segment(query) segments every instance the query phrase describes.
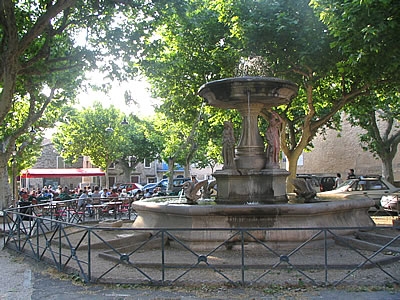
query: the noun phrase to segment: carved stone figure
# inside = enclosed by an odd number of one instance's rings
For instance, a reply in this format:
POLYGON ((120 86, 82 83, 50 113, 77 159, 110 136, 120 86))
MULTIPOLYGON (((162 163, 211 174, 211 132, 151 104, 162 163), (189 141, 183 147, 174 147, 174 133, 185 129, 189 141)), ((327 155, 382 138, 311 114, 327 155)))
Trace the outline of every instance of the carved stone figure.
POLYGON ((210 199, 212 195, 213 197, 214 192, 216 192, 217 181, 216 180, 212 180, 214 181, 209 182, 204 186, 202 196, 205 199, 210 199))
POLYGON ((232 122, 228 121, 224 121, 223 140, 223 148, 222 146, 223 151, 222 155, 223 155, 224 164, 223 169, 234 169, 236 168, 235 159, 234 161, 235 155, 235 140, 234 135, 233 126, 232 122))
POLYGON ((209 181, 206 180, 202 181, 195 183, 191 181, 187 181, 183 184, 183 188, 182 186, 186 199, 187 199, 189 204, 196 204, 197 200, 202 196, 199 192, 201 188, 205 187, 208 183, 208 182, 209 181))
POLYGON ((302 179, 296 178, 291 180, 295 188, 294 191, 296 194, 298 198, 300 198, 304 199, 304 202, 307 203, 313 202, 313 201, 316 196, 316 192, 308 181, 302 179))
POLYGON ((266 150, 267 158, 267 165, 275 165, 279 163, 280 140, 282 121, 279 115, 275 111, 270 111, 269 118, 269 125, 266 131, 266 138, 268 145, 266 150))

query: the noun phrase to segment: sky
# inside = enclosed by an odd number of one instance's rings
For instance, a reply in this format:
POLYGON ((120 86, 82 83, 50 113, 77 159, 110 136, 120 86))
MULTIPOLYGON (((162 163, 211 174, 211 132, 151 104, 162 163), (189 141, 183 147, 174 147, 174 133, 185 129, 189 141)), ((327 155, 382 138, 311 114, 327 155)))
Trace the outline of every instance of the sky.
MULTIPOLYGON (((150 115, 154 114, 154 105, 158 103, 158 100, 152 98, 149 91, 149 84, 144 80, 142 81, 132 81, 120 83, 114 83, 112 88, 108 94, 98 91, 91 90, 87 92, 81 92, 78 96, 79 103, 74 106, 84 108, 91 107, 96 100, 102 103, 103 107, 108 107, 112 105, 124 112, 128 115, 132 113, 140 117, 150 116, 150 115), (132 98, 138 103, 137 105, 133 104, 129 105, 129 106, 125 104, 124 95, 125 91, 130 91, 132 98)), ((101 83, 102 78, 98 76, 94 75, 91 78, 92 82, 96 80, 97 84, 101 83)))
MULTIPOLYGON (((154 114, 154 105, 160 103, 156 99, 152 98, 149 91, 150 85, 144 80, 142 81, 132 81, 120 83, 115 83, 108 94, 99 91, 89 90, 86 92, 81 92, 77 97, 79 102, 74 106, 77 108, 86 108, 91 106, 94 102, 99 101, 105 108, 113 105, 127 115, 133 113, 140 118, 150 116, 154 114), (126 90, 130 91, 132 97, 138 104, 125 105, 124 94, 126 90)), ((50 139, 56 130, 56 128, 45 129, 45 137, 50 139)), ((92 75, 90 80, 96 80, 97 84, 101 83, 102 77, 97 75, 92 75)))
MULTIPOLYGON (((91 106, 96 101, 100 101, 103 105, 103 107, 109 107, 111 104, 127 114, 133 113, 139 117, 149 116, 154 113, 153 105, 158 102, 150 96, 149 85, 145 80, 139 81, 139 80, 134 81, 119 83, 116 82, 107 96, 105 93, 95 91, 81 92, 78 97, 79 103, 76 107, 83 107, 85 108, 91 106), (132 105, 126 106, 124 99, 124 94, 126 90, 130 91, 133 98, 138 102, 138 106, 132 105)), ((94 85, 100 85, 105 82, 109 82, 109 80, 104 79, 105 75, 99 72, 91 72, 84 74, 88 82, 94 85)), ((75 42, 77 46, 86 47, 90 47, 87 45, 88 31, 82 30, 77 32, 77 36, 75 38, 75 42)), ((123 62, 113 61, 116 63, 123 64, 123 62)))

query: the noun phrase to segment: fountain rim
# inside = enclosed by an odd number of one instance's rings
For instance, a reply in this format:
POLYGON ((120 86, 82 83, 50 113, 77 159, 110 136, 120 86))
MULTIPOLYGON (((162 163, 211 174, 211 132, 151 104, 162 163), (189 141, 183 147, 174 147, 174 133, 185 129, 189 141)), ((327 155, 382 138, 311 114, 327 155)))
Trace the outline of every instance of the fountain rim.
POLYGON ((200 87, 198 91, 198 95, 201 95, 202 90, 203 90, 208 87, 221 84, 232 83, 247 83, 251 82, 256 83, 256 82, 263 83, 278 83, 286 85, 291 87, 295 89, 293 89, 297 94, 299 87, 298 89, 298 85, 291 81, 275 77, 250 76, 245 76, 241 77, 233 77, 220 79, 218 80, 210 81, 204 84, 200 87))
POLYGON ((172 213, 178 215, 203 215, 207 216, 216 215, 230 215, 234 216, 257 215, 274 215, 278 214, 295 215, 302 215, 306 216, 310 214, 324 214, 328 211, 340 211, 345 210, 351 207, 358 209, 366 209, 374 205, 374 200, 368 198, 363 199, 353 199, 325 201, 310 203, 306 203, 288 204, 290 203, 274 204, 236 205, 199 205, 177 204, 165 204, 153 202, 145 202, 137 201, 132 204, 135 209, 139 211, 152 211, 160 213, 172 213))

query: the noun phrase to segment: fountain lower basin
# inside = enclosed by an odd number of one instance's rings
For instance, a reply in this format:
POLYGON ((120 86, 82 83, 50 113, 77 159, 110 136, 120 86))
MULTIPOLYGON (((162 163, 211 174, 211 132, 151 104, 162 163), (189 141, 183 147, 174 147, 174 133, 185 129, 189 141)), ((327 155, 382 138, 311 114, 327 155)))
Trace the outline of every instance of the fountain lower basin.
MULTIPOLYGON (((147 202, 137 201, 132 204, 138 215, 132 227, 137 228, 176 228, 203 229, 190 231, 178 231, 173 233, 181 240, 196 245, 201 248, 206 248, 225 241, 232 236, 232 232, 237 228, 262 229, 254 231, 254 236, 260 241, 272 243, 278 246, 284 246, 309 240, 313 233, 317 232, 316 228, 353 227, 371 227, 375 224, 368 214, 368 210, 375 202, 370 199, 356 199, 358 200, 334 201, 327 201, 314 203, 296 204, 274 204, 262 205, 258 204, 240 205, 196 205, 176 204, 157 202, 147 202), (283 231, 271 230, 278 228, 305 228, 300 231, 293 231, 287 230, 283 231), (216 231, 215 228, 232 229, 223 231, 216 231)), ((344 235, 353 233, 356 229, 343 229, 337 234, 344 235)), ((248 242, 252 241, 249 236, 248 242)))

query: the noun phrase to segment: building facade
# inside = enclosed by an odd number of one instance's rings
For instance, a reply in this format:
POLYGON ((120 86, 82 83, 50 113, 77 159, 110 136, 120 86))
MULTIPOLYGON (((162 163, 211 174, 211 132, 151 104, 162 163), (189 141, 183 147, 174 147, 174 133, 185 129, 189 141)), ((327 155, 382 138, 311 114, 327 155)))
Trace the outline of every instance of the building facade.
MULTIPOLYGON (((382 165, 381 160, 376 158, 369 152, 361 149, 359 135, 361 132, 360 128, 351 126, 345 119, 342 124, 342 131, 338 132, 333 130, 327 130, 326 136, 318 135, 313 139, 314 148, 312 151, 303 153, 303 157, 299 160, 297 172, 301 173, 321 175, 334 175, 339 172, 345 178, 350 167, 355 170, 356 175, 368 175, 366 174, 382 175, 382 165)), ((393 162, 394 180, 400 182, 400 155, 398 152, 393 162)))
MULTIPOLYGON (((29 190, 41 188, 47 186, 57 187, 58 185, 69 187, 71 190, 77 187, 98 185, 101 187, 111 187, 119 183, 126 183, 121 169, 116 165, 112 164, 108 171, 108 183, 105 182, 105 177, 101 176, 79 177, 42 178, 22 178, 19 186, 29 188, 29 190)), ((66 163, 56 150, 50 140, 46 139, 42 145, 42 154, 38 159, 32 169, 82 168, 93 168, 88 157, 80 157, 76 163, 72 164, 66 163)), ((130 175, 130 183, 139 183, 143 185, 159 181, 165 176, 168 171, 168 167, 166 163, 155 160, 148 162, 138 164, 130 175)), ((174 177, 180 176, 184 175, 183 168, 177 168, 174 172, 174 177)), ((205 171, 203 170, 196 173, 200 176, 205 171)))

